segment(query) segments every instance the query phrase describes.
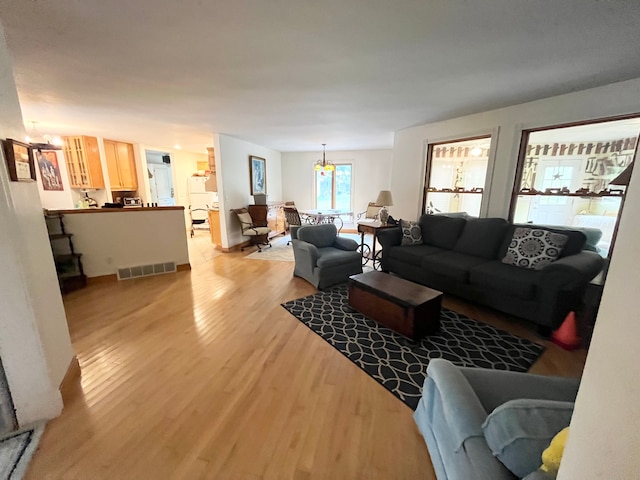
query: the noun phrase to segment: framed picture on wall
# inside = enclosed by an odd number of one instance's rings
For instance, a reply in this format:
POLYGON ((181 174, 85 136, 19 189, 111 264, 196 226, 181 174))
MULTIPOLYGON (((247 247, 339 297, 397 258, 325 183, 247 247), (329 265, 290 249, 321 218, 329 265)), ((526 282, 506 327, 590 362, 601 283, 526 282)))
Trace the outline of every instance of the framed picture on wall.
POLYGON ((259 195, 261 194, 266 195, 266 160, 263 158, 255 156, 249 156, 250 168, 250 186, 251 188, 250 195, 259 195))
POLYGON ((35 154, 44 190, 51 191, 60 191, 64 190, 58 162, 56 151, 36 150, 35 154))
POLYGON ((3 141, 3 148, 8 167, 9 175, 11 181, 36 181, 36 174, 32 148, 27 144, 11 139, 7 139, 3 141))

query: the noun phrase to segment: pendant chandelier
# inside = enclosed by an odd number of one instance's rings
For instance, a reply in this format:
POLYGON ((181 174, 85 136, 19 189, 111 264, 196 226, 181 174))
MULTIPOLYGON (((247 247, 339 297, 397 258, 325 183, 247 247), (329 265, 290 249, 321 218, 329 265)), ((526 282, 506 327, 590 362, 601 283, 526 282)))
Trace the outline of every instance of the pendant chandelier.
POLYGON ((322 160, 317 160, 314 167, 315 171, 321 171, 325 172, 329 171, 333 171, 335 170, 335 166, 332 162, 328 161, 326 161, 326 144, 322 144, 323 146, 323 156, 322 160))

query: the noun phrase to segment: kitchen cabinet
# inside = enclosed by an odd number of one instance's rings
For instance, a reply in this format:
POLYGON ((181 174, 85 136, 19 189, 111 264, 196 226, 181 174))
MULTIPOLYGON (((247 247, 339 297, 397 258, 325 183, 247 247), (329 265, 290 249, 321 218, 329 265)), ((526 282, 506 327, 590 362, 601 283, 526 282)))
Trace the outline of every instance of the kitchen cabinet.
POLYGON ((214 149, 211 147, 207 147, 209 177, 206 183, 206 190, 210 192, 217 192, 217 177, 216 173, 215 160, 214 149))
POLYGON ((210 209, 208 212, 210 231, 211 239, 211 243, 218 247, 218 248, 222 248, 221 236, 220 217, 219 210, 210 209))
POLYGON ((114 191, 136 191, 138 187, 136 166, 135 165, 135 158, 132 144, 108 140, 104 140, 104 145, 111 190, 114 191))
POLYGON ((86 136, 63 136, 65 161, 66 161, 70 184, 70 188, 85 189, 103 189, 105 186, 97 138, 86 136))

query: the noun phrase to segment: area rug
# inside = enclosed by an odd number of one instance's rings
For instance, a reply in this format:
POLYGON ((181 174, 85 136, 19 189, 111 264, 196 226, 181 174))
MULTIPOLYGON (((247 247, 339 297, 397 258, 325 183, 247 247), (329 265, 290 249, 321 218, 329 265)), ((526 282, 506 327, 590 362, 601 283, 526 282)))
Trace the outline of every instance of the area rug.
POLYGON ((44 429, 44 424, 39 426, 19 432, 8 435, 0 440, 0 479, 7 480, 18 480, 22 479, 26 471, 30 461, 37 447, 44 429))
POLYGON ((286 236, 273 239, 270 242, 272 246, 264 248, 260 251, 256 250, 244 258, 254 260, 261 260, 284 261, 293 262, 294 258, 292 246, 287 244, 290 238, 288 234, 286 236))
POLYGON ((542 353, 545 347, 447 309, 442 308, 440 332, 425 338, 417 344, 357 312, 348 306, 348 291, 345 283, 334 288, 281 304, 284 308, 344 355, 412 409, 416 408, 420 397, 429 361, 435 358, 444 358, 459 366, 488 368, 521 372, 526 372, 542 353))

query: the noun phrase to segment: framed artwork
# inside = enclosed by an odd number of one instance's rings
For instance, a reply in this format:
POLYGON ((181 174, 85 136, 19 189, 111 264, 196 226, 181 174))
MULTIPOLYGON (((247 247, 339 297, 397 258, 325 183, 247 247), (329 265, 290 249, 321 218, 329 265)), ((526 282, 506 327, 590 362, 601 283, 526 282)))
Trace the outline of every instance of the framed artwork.
POLYGON ((250 177, 251 195, 262 194, 266 195, 266 161, 264 158, 253 156, 249 156, 250 168, 250 177))
POLYGON ((50 151, 36 150, 35 154, 44 190, 53 191, 60 191, 64 190, 56 152, 51 150, 50 151))
POLYGON ((36 174, 32 149, 28 144, 7 138, 3 143, 4 154, 7 162, 10 179, 12 181, 36 181, 36 174))

